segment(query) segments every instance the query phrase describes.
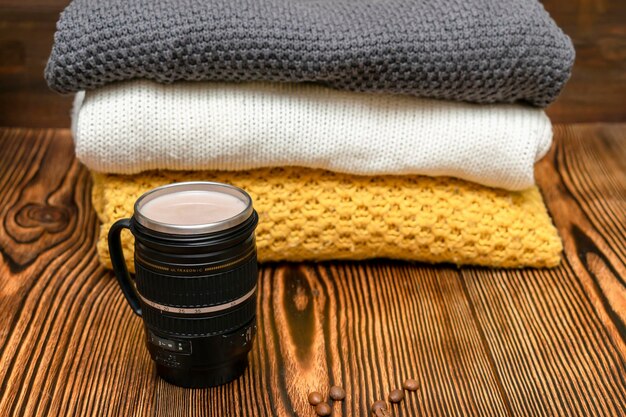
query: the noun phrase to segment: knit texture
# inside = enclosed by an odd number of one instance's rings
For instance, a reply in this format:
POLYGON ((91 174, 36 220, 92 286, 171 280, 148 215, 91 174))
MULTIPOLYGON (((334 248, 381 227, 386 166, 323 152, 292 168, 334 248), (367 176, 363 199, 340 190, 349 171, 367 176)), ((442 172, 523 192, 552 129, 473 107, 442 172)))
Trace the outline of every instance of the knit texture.
POLYGON ((179 80, 205 80, 228 81, 257 80, 291 82, 313 81, 337 88, 358 91, 380 91, 482 103, 524 101, 543 107, 553 101, 568 78, 573 64, 574 52, 571 41, 556 25, 537 0, 107 0, 74 0, 61 15, 52 52, 45 73, 49 86, 63 93, 95 88, 114 81, 145 78, 167 83, 179 80))
MULTIPOLYGON (((274 168, 233 172, 189 172, 157 171, 133 176, 94 174, 93 203, 103 224, 97 248, 102 264, 111 267, 106 238, 109 228, 115 220, 133 215, 133 203, 142 194, 157 186, 180 181, 210 180, 233 184, 246 190, 252 197, 259 216, 257 235, 258 258, 261 262, 285 260, 293 261, 341 259, 390 258, 418 261, 484 265, 496 267, 555 266, 560 262, 561 243, 536 186, 521 192, 498 190, 446 177, 400 176, 365 177, 333 173, 328 171, 297 168, 274 168)), ((125 233, 122 240, 126 258, 132 270, 133 248, 132 234, 125 233)))
POLYGON ((241 84, 233 83, 182 83, 163 85, 148 81, 135 81, 107 86, 87 93, 76 100, 73 122, 77 157, 89 168, 100 172, 129 174, 156 169, 187 170, 240 170, 291 165, 364 175, 387 174, 418 174, 432 176, 453 176, 490 186, 516 190, 534 185, 533 165, 550 148, 552 136, 551 122, 540 108, 511 104, 483 105, 385 95, 344 92, 313 85, 266 83, 241 84))

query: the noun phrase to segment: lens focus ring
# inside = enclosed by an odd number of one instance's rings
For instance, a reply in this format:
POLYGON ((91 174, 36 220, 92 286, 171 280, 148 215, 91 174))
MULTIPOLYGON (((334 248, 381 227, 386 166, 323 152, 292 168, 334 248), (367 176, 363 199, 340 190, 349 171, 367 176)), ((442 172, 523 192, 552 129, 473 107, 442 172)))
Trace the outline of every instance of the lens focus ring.
POLYGON ((146 299, 163 305, 179 307, 202 307, 223 304, 239 298, 251 290, 257 283, 257 261, 256 256, 252 256, 245 263, 234 269, 229 269, 209 275, 193 276, 181 276, 169 275, 154 271, 146 267, 140 262, 136 262, 136 283, 139 293, 146 299))

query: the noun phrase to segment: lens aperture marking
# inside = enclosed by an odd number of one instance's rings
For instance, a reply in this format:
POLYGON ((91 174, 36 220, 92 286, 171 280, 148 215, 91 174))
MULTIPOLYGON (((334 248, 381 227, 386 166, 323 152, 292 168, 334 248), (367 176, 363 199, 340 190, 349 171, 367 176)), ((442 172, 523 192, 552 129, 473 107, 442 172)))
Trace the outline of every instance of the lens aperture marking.
POLYGON ((138 295, 144 303, 156 309, 166 312, 181 314, 201 314, 217 312, 229 309, 242 303, 254 295, 257 288, 256 284, 250 291, 241 297, 223 304, 205 307, 196 307, 186 308, 173 306, 169 306, 157 303, 147 299, 140 294, 138 295))

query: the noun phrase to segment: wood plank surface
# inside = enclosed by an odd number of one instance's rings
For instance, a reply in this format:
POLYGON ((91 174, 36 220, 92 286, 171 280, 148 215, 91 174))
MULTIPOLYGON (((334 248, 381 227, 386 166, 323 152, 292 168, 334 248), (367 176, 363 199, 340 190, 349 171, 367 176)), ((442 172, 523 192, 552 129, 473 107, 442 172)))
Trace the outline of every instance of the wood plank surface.
MULTIPOLYGON (((546 111, 554 123, 588 122, 626 122, 626 46, 626 0, 542 0, 543 5, 557 23, 573 40, 577 54, 572 76, 560 96, 546 111)), ((3 0, 0 4, 0 126, 41 127, 69 127, 72 96, 62 96, 49 90, 42 75, 52 46, 56 22, 60 13, 70 0, 3 0)))
POLYGON ((345 402, 334 404, 334 416, 368 416, 369 405, 410 376, 419 379, 422 388, 393 409, 393 416, 625 416, 626 387, 626 125, 595 125, 556 126, 556 146, 537 168, 538 180, 565 245, 563 264, 554 270, 497 270, 388 261, 282 264, 265 265, 260 270, 259 329, 246 374, 235 382, 215 389, 187 390, 160 381, 143 343, 141 321, 131 313, 111 273, 99 266, 94 249, 98 223, 90 202, 90 176, 74 158, 68 130, 2 129, 0 137, 0 416, 315 416, 305 397, 311 389, 326 392, 330 384, 341 384, 349 394, 345 402))

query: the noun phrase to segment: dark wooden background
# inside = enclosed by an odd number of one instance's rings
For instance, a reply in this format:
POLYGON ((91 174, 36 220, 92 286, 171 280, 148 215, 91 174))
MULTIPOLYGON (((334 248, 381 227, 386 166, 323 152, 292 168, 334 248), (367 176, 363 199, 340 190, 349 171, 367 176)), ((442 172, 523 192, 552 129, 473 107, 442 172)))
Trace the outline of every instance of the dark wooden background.
MULTIPOLYGON (((626 0, 544 0, 544 5, 564 31, 573 38, 577 54, 573 75, 559 99, 547 109, 553 123, 589 122, 626 122, 626 0)), ((68 127, 71 97, 59 95, 48 90, 43 77, 43 72, 51 47, 55 24, 59 13, 68 2, 67 0, 0 0, 0 126, 47 127, 68 127)))

